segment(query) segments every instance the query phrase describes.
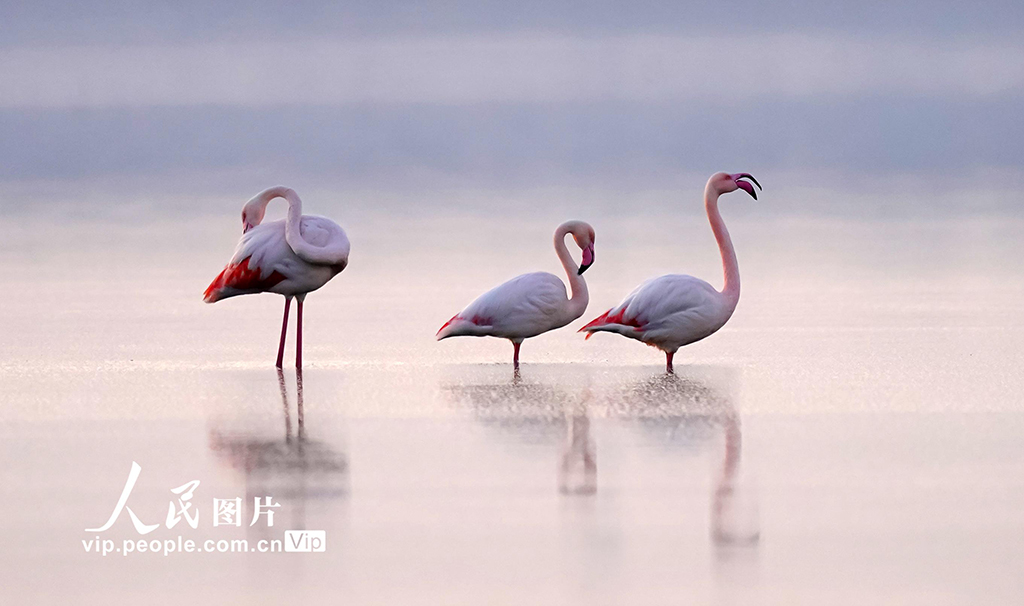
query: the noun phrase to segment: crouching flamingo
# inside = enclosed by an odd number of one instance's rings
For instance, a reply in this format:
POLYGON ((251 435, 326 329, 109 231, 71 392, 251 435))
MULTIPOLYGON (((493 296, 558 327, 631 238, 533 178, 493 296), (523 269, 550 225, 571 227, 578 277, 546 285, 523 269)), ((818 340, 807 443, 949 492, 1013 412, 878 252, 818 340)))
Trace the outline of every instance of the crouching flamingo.
POLYGON ((277 186, 259 193, 245 204, 242 212, 243 234, 229 263, 205 291, 204 299, 207 304, 238 295, 268 292, 284 295, 285 303, 276 368, 282 367, 289 308, 293 297, 297 299, 296 342, 296 368, 302 368, 302 320, 303 304, 306 294, 320 288, 347 266, 350 246, 344 230, 333 221, 324 217, 302 214, 301 201, 293 189, 277 186), (261 224, 267 206, 274 198, 284 198, 289 205, 286 219, 261 224))
POLYGON ((665 352, 667 372, 673 373, 673 355, 680 347, 700 340, 716 332, 728 321, 736 307, 740 294, 740 275, 734 247, 718 209, 719 195, 742 189, 757 200, 754 187, 746 179, 761 187, 754 177, 746 173, 731 174, 717 173, 707 181, 704 197, 705 208, 722 257, 724 272, 724 287, 720 292, 703 280, 687 275, 666 275, 643 282, 620 303, 583 327, 579 332, 587 332, 587 340, 596 332, 614 332, 658 348, 665 352))
POLYGON ((458 336, 491 336, 509 339, 514 346, 513 367, 518 372, 520 347, 523 340, 566 325, 582 316, 588 304, 589 296, 585 280, 582 275, 594 262, 594 229, 587 223, 580 221, 568 221, 557 227, 554 236, 554 247, 568 278, 572 297, 567 297, 565 285, 557 276, 546 272, 537 272, 520 275, 486 292, 442 326, 436 335, 437 340, 458 336), (582 251, 581 265, 577 267, 565 245, 565 237, 569 233, 582 251))

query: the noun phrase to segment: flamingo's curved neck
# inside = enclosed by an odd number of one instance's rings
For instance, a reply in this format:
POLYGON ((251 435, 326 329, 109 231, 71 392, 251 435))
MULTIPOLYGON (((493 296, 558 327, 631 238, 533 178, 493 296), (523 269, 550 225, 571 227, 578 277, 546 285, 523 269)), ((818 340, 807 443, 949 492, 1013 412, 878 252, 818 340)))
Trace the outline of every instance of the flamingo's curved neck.
POLYGON ((285 222, 285 237, 288 245, 298 257, 311 264, 332 265, 345 262, 347 258, 347 246, 339 242, 323 247, 312 246, 302 237, 300 228, 302 220, 302 202, 295 191, 286 187, 278 186, 267 189, 256 196, 247 204, 259 207, 259 217, 263 216, 266 207, 270 201, 276 198, 283 198, 288 202, 289 206, 285 222))
POLYGON ((566 273, 570 287, 571 296, 569 300, 569 311, 574 315, 574 319, 583 314, 589 302, 589 294, 586 283, 582 276, 578 274, 578 267, 573 260, 565 244, 565 237, 569 232, 566 227, 562 226, 556 230, 554 237, 554 244, 557 255, 566 273))
POLYGON ((713 188, 710 181, 705 190, 705 207, 712 230, 719 246, 722 259, 724 274, 724 285, 721 292, 733 308, 738 303, 740 292, 740 277, 737 258, 729 233, 720 214, 718 207, 719 192, 713 188))
POLYGON ((260 223, 270 202, 277 198, 283 198, 289 203, 289 209, 286 218, 286 228, 290 229, 294 228, 297 234, 302 212, 300 199, 295 191, 289 188, 281 186, 277 186, 266 189, 255 196, 246 204, 250 216, 254 216, 259 218, 254 224, 260 223))

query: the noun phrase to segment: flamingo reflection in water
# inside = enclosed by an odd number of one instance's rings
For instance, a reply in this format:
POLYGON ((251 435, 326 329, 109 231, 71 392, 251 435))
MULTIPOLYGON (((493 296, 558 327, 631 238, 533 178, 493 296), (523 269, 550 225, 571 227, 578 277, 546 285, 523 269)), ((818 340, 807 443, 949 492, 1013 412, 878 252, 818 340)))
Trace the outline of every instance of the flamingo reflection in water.
POLYGON ((557 468, 557 485, 560 493, 570 495, 590 495, 596 493, 597 483, 596 448, 590 432, 589 403, 593 396, 589 374, 567 378, 563 371, 559 376, 560 382, 548 383, 525 379, 516 371, 509 381, 493 381, 493 375, 488 371, 488 380, 482 383, 465 384, 462 380, 441 386, 453 403, 467 407, 478 422, 529 443, 559 444, 557 468))
POLYGON ((349 467, 347 457, 324 442, 309 439, 306 433, 304 403, 303 375, 301 369, 296 369, 296 419, 297 431, 293 431, 292 418, 284 374, 281 369, 276 369, 283 413, 283 439, 271 437, 251 429, 212 427, 209 433, 209 448, 226 465, 243 473, 246 487, 245 505, 251 508, 254 498, 270 495, 275 499, 293 502, 294 506, 282 509, 294 512, 296 519, 291 520, 292 528, 304 528, 307 501, 311 499, 329 499, 347 495, 349 467))
POLYGON ((588 403, 592 396, 591 390, 587 387, 579 401, 566 407, 565 416, 566 434, 559 465, 558 482, 560 493, 570 495, 591 495, 597 492, 597 475, 596 446, 591 434, 591 424, 588 412, 588 403))
POLYGON ((466 383, 459 381, 442 385, 442 390, 453 404, 467 409, 477 421, 486 426, 501 430, 501 434, 514 435, 530 443, 543 442, 553 442, 562 432, 561 425, 565 408, 573 399, 572 392, 557 385, 523 379, 519 373, 514 373, 511 379, 506 381, 494 381, 489 377, 485 383, 466 383))
POLYGON ((731 394, 731 381, 715 375, 732 375, 719 369, 687 367, 682 373, 661 375, 627 383, 593 384, 589 375, 581 380, 567 380, 564 369, 560 369, 559 381, 546 383, 514 377, 511 381, 493 381, 494 374, 488 371, 488 380, 472 384, 460 381, 442 387, 454 403, 467 408, 478 422, 517 442, 559 444, 557 468, 557 490, 564 495, 597 495, 597 445, 592 430, 594 416, 641 429, 647 442, 660 442, 671 447, 684 444, 687 453, 704 450, 722 435, 724 444, 710 499, 709 535, 716 545, 756 545, 759 539, 755 491, 748 481, 741 464, 742 433, 739 414, 731 394))
POLYGON ((724 438, 722 461, 711 497, 709 534, 716 545, 756 545, 760 537, 757 518, 756 495, 743 472, 741 462, 742 436, 739 413, 728 390, 715 387, 714 383, 688 373, 662 375, 640 381, 626 388, 617 403, 610 404, 609 415, 636 418, 648 432, 654 430, 660 440, 694 442, 711 440, 720 430, 724 438))
POLYGON ((744 499, 751 495, 740 493, 737 488, 741 456, 741 434, 738 416, 733 412, 723 417, 724 441, 724 454, 721 472, 713 495, 711 513, 711 537, 717 545, 729 545, 756 544, 760 538, 753 503, 744 504, 744 499), (741 519, 745 516, 753 519, 741 519))

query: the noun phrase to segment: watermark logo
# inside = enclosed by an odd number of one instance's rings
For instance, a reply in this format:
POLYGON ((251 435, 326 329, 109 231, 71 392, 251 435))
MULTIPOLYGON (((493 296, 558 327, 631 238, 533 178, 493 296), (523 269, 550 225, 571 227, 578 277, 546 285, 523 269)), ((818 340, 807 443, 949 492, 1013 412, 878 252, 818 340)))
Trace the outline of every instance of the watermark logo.
MULTIPOLYGON (((287 530, 283 539, 261 539, 250 545, 248 539, 216 540, 211 539, 201 542, 178 535, 175 539, 125 539, 119 546, 112 539, 103 539, 100 535, 81 541, 85 551, 105 556, 111 553, 120 553, 126 556, 131 553, 161 553, 166 556, 172 553, 247 553, 290 552, 313 553, 326 551, 326 530, 287 530)), ((200 500, 195 498, 201 482, 192 480, 169 490, 172 495, 163 524, 169 530, 184 522, 182 528, 198 529, 200 522, 200 500)), ((91 533, 102 533, 110 529, 121 516, 126 513, 138 535, 147 535, 162 526, 159 522, 150 524, 144 522, 128 503, 142 470, 140 465, 133 461, 127 479, 119 497, 106 521, 98 527, 84 529, 91 533)), ((210 519, 213 527, 231 526, 242 527, 244 522, 243 500, 239 497, 231 498, 214 497, 212 503, 210 519)), ((268 495, 253 497, 252 517, 247 524, 254 527, 262 518, 267 528, 274 527, 274 512, 282 506, 268 495)))
MULTIPOLYGON (((176 502, 172 500, 169 504, 165 524, 168 529, 174 528, 183 518, 191 528, 196 529, 199 523, 199 510, 192 501, 194 492, 200 484, 200 480, 193 480, 170 490, 177 497, 176 502)), ((108 530, 116 521, 123 511, 127 511, 135 529, 140 534, 145 535, 157 529, 159 524, 145 524, 127 504, 128 500, 141 472, 141 466, 134 461, 119 499, 106 522, 98 528, 87 528, 85 532, 102 532, 108 530)), ((225 525, 242 526, 242 498, 227 499, 213 498, 213 526, 225 525)), ((274 509, 280 507, 280 503, 275 503, 270 496, 260 497, 256 496, 254 500, 253 516, 249 526, 254 526, 261 516, 266 516, 267 527, 274 527, 274 509)))
POLYGON ((284 548, 286 552, 322 552, 326 551, 326 532, 322 530, 291 530, 285 532, 284 548))

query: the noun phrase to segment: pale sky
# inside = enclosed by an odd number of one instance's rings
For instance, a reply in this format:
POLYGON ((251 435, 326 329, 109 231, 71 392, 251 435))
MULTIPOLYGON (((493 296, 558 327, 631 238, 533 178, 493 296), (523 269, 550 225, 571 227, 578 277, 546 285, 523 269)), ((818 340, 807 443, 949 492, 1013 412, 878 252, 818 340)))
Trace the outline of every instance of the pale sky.
POLYGON ((321 7, 314 3, 166 3, 141 11, 134 2, 18 2, 0 11, 0 183, 155 176, 167 178, 235 170, 267 170, 358 181, 365 187, 419 174, 442 175, 471 183, 548 183, 650 179, 655 183, 676 172, 706 173, 723 168, 881 176, 1015 173, 1024 162, 1024 3, 794 2, 770 9, 765 3, 547 2, 344 3, 343 7, 321 7))

